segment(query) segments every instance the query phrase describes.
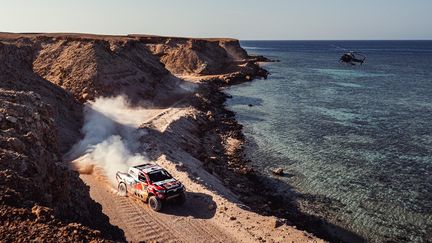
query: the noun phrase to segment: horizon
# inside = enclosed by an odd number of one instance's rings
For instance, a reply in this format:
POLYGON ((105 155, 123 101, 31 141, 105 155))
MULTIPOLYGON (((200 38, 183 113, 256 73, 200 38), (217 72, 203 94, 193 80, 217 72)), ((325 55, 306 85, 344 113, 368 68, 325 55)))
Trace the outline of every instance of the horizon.
POLYGON ((429 25, 432 21, 429 11, 432 7, 432 1, 416 0, 415 4, 401 0, 383 0, 379 2, 368 0, 360 2, 348 2, 340 0, 334 0, 330 2, 318 2, 294 0, 290 1, 272 0, 263 3, 257 0, 206 2, 195 0, 187 0, 180 2, 145 2, 134 0, 119 2, 112 0, 61 2, 50 0, 37 1, 19 0, 12 2, 3 1, 0 11, 0 31, 16 33, 86 33, 110 35, 124 35, 128 33, 140 33, 152 35, 203 38, 233 38, 241 40, 393 40, 432 40, 432 30, 429 25))
POLYGON ((150 36, 179 38, 183 38, 190 39, 188 38, 197 39, 213 39, 211 38, 218 39, 234 39, 240 41, 298 41, 300 42, 303 41, 354 41, 352 42, 359 41, 378 41, 376 42, 383 41, 432 41, 432 38, 428 39, 240 39, 229 37, 204 37, 182 36, 156 35, 149 33, 140 33, 118 34, 104 34, 84 32, 6 32, 0 31, 0 34, 35 35, 51 34, 66 35, 85 35, 104 36, 108 36, 106 37, 113 36, 124 37, 137 35, 150 36))

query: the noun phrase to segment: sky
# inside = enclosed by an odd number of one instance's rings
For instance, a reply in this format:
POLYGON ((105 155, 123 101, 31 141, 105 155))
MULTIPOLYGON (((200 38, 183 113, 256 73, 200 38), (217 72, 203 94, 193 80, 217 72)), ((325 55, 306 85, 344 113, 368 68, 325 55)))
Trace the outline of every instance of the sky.
POLYGON ((193 37, 230 37, 245 40, 328 40, 411 39, 432 39, 432 0, 268 0, 126 0, 0 0, 0 32, 72 32, 106 34, 146 34, 193 37))

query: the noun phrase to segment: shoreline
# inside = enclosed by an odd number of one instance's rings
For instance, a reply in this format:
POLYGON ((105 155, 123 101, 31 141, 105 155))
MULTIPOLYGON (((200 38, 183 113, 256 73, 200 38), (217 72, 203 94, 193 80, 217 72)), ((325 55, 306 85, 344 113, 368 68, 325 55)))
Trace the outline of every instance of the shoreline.
MULTIPOLYGON (((265 216, 274 216, 281 219, 284 224, 309 232, 320 238, 330 241, 360 242, 364 242, 365 239, 346 229, 328 222, 321 218, 301 211, 297 201, 298 193, 288 185, 283 184, 291 189, 293 195, 280 195, 273 186, 278 185, 278 181, 262 172, 254 170, 251 164, 251 160, 247 158, 246 147, 251 145, 243 133, 243 126, 235 119, 235 113, 226 107, 226 100, 232 97, 223 91, 231 86, 242 83, 255 81, 247 78, 237 80, 233 83, 226 83, 223 78, 208 81, 203 84, 200 93, 211 102, 202 102, 197 104, 198 109, 202 111, 207 111, 208 129, 203 133, 206 140, 212 141, 211 136, 217 136, 221 142, 208 147, 207 151, 200 151, 200 154, 212 154, 214 150, 223 151, 216 160, 214 156, 209 156, 210 159, 201 158, 205 161, 204 168, 209 172, 225 178, 223 184, 236 194, 249 210, 265 216), (223 145, 218 148, 221 143, 223 145)), ((257 76, 253 78, 268 78, 265 76, 257 76)))
MULTIPOLYGON (((247 177, 251 169, 242 163, 241 149, 244 139, 240 126, 233 118, 235 114, 223 108, 227 96, 220 90, 229 85, 267 76, 267 72, 256 64, 267 59, 261 56, 249 56, 236 40, 218 40, 165 38, 159 37, 97 37, 59 35, 55 36, 41 34, 12 36, 2 33, 0 37, 0 52, 7 54, 1 61, 16 63, 11 67, 5 64, 6 72, 14 82, 7 80, 2 87, 15 92, 37 97, 53 108, 53 113, 41 112, 49 125, 42 135, 45 143, 41 149, 49 148, 41 158, 30 149, 30 143, 22 145, 19 141, 31 141, 32 136, 10 130, 9 139, 20 138, 11 148, 21 154, 30 154, 33 161, 38 161, 42 173, 26 173, 21 170, 15 171, 26 178, 42 182, 40 187, 48 190, 33 190, 47 199, 30 195, 32 201, 12 207, 5 212, 11 214, 16 209, 25 209, 29 215, 36 214, 31 220, 41 218, 38 210, 32 210, 32 206, 43 205, 53 214, 48 221, 38 225, 30 233, 15 231, 14 224, 31 225, 25 217, 11 219, 4 231, 13 230, 7 237, 25 238, 34 235, 51 237, 64 230, 59 225, 48 230, 45 226, 56 222, 53 217, 58 217, 59 222, 77 222, 95 229, 103 228, 93 237, 108 240, 114 238, 108 231, 110 227, 118 230, 118 240, 148 241, 160 238, 176 242, 196 240, 234 242, 323 242, 311 234, 288 225, 280 218, 256 213, 248 206, 241 202, 241 192, 248 191, 252 196, 257 192, 247 177), (81 128, 84 124, 83 104, 99 97, 113 97, 125 94, 134 106, 142 101, 143 110, 150 112, 157 108, 161 112, 137 128, 136 152, 146 155, 148 159, 160 164, 181 181, 188 189, 187 199, 191 202, 180 208, 172 208, 158 214, 150 211, 146 205, 134 203, 132 198, 118 196, 98 173, 78 177, 78 173, 69 170, 70 178, 59 177, 47 168, 67 169, 67 162, 59 159, 77 141, 83 137, 81 128), (62 216, 64 204, 55 205, 45 201, 60 197, 69 203, 66 213, 71 213, 71 217, 62 216), (60 185, 72 184, 67 194, 53 186, 54 181, 60 185), (101 226, 95 218, 101 218, 108 226, 101 226), (226 185, 233 186, 231 191, 226 185), (99 214, 91 213, 93 209, 99 214)), ((29 117, 33 116, 40 120, 40 114, 27 115, 28 111, 15 111, 11 108, 4 120, 0 115, 0 125, 33 128, 27 122, 29 117)), ((91 237, 88 233, 77 231, 76 237, 91 237)), ((17 100, 17 104, 27 104, 27 98, 17 100)), ((34 188, 29 185, 19 189, 24 190, 34 188)), ((113 117, 107 117, 108 122, 114 122, 113 117)), ((2 143, 7 150, 11 147, 6 143, 2 143)), ((98 166, 97 158, 91 165, 98 166)), ((17 166, 7 164, 12 170, 17 166)), ((6 91, 5 100, 10 99, 6 91)))
MULTIPOLYGON (((0 239, 29 239, 37 237, 48 239, 78 239, 150 241, 159 237, 176 242, 190 242, 196 240, 234 242, 322 242, 308 231, 328 241, 365 242, 355 232, 370 240, 398 240, 403 241, 429 239, 429 217, 418 214, 428 209, 427 197, 412 197, 404 192, 416 193, 429 189, 427 167, 407 165, 402 167, 389 168, 403 179, 415 173, 418 177, 405 187, 392 188, 394 182, 376 171, 358 181, 362 183, 379 182, 379 187, 393 190, 401 203, 395 206, 408 212, 396 215, 394 220, 388 220, 395 208, 378 206, 384 210, 377 210, 375 202, 384 202, 380 196, 370 195, 371 204, 359 203, 326 196, 356 189, 350 186, 342 188, 331 186, 332 171, 320 166, 321 161, 299 159, 292 175, 288 169, 285 179, 272 174, 275 164, 285 167, 284 157, 288 160, 296 155, 278 157, 276 153, 263 153, 259 161, 251 153, 261 145, 260 136, 249 135, 226 102, 230 97, 226 90, 234 85, 265 77, 269 74, 264 68, 274 69, 265 56, 250 56, 237 40, 222 38, 205 39, 140 35, 108 36, 85 34, 24 34, 0 33, 0 82, 0 127, 4 131, 0 136, 0 155, 2 180, 1 203, 5 224, 1 227, 0 239), (138 120, 133 122, 137 134, 122 133, 123 127, 130 129, 127 122, 119 122, 104 111, 99 115, 118 127, 101 136, 121 135, 127 152, 143 154, 142 160, 150 160, 159 163, 182 181, 189 190, 190 203, 158 214, 148 210, 146 205, 131 203, 132 199, 119 197, 111 184, 108 189, 104 182, 98 181, 97 174, 79 176, 63 158, 71 146, 85 137, 83 128, 87 123, 84 110, 86 104, 102 97, 115 100, 124 95, 127 109, 120 109, 119 116, 131 115, 138 120), (310 193, 291 187, 298 181, 295 172, 312 172, 307 180, 324 188, 310 193), (144 232, 155 224, 158 229, 156 234, 144 232), (410 173, 397 173, 399 169, 410 168, 410 173), (368 233, 379 228, 377 237, 368 233), (416 202, 420 202, 423 207, 418 211, 416 202), (408 197, 411 206, 404 207, 408 197), (136 221, 132 228, 129 220, 136 221), (393 239, 393 229, 398 238, 393 239), (269 162, 261 169, 262 162, 269 162)), ((388 133, 370 145, 387 138, 395 143, 389 149, 405 152, 405 145, 412 151, 422 151, 421 156, 413 158, 413 165, 426 159, 427 144, 420 144, 418 140, 400 144, 395 142, 408 137, 388 133)), ((114 160, 107 166, 102 158, 91 158, 89 165, 103 167, 105 176, 113 176, 118 169, 115 165, 130 166, 120 158, 128 158, 128 153, 117 157, 105 152, 114 160)), ((427 122, 429 117, 419 110, 415 117, 395 123, 375 123, 366 134, 375 133, 382 126, 403 126, 407 122, 427 122)), ((281 117, 292 120, 287 126, 274 127, 275 133, 290 127, 295 131, 309 116, 294 118, 283 112, 281 117)), ((297 93, 307 91, 310 86, 296 86, 288 80, 283 94, 295 99, 297 93)), ((339 153, 328 147, 309 147, 306 156, 325 149, 330 159, 339 153)), ((279 83, 256 83, 262 95, 279 83)), ((407 118, 404 111, 392 108, 390 118, 407 118)), ((302 57, 288 57, 290 65, 302 64, 302 57)), ((292 73, 274 71, 280 73, 276 79, 290 79, 292 73)), ((316 139, 316 133, 298 135, 300 139, 316 139)), ((116 144, 109 151, 123 149, 122 144, 116 144)), ((255 117, 266 120, 273 115, 269 114, 255 117)), ((263 100, 263 110, 273 110, 263 100)), ((242 115, 253 115, 246 107, 242 115)), ((272 52, 257 52, 271 57, 272 52)), ((314 118, 320 120, 321 116, 311 113, 314 118)), ((242 87, 238 95, 246 95, 242 87)), ((419 94, 414 101, 426 97, 419 94)), ((342 179, 347 170, 340 170, 342 179)), ((339 83, 344 87, 351 89, 350 85, 339 83)), ((416 137, 423 139, 422 134, 416 133, 416 137)), ((319 94, 314 98, 327 98, 319 94)), ((367 149, 364 154, 376 151, 367 149)), ((371 95, 370 100, 378 101, 371 95)), ((397 97, 389 96, 389 101, 397 97)), ((281 104, 279 99, 273 104, 281 104)), ((384 83, 391 79, 383 78, 384 83)), ((418 79, 422 83, 427 79, 418 79)))

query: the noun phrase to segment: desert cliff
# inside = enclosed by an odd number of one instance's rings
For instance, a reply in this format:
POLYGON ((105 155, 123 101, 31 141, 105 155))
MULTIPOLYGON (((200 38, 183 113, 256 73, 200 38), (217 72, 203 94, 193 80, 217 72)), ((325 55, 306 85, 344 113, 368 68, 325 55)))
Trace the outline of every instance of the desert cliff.
MULTIPOLYGON (((139 151, 148 154, 149 158, 171 169, 191 188, 211 196, 214 201, 191 199, 201 207, 188 209, 187 213, 210 210, 217 216, 197 220, 188 219, 184 225, 178 216, 152 216, 166 232, 165 237, 173 230, 181 231, 178 227, 194 227, 208 233, 207 240, 244 241, 263 241, 266 237, 271 241, 284 241, 288 239, 303 241, 318 241, 313 236, 290 227, 274 226, 275 219, 251 213, 236 206, 241 203, 236 195, 226 188, 216 173, 217 169, 206 171, 202 165, 223 166, 209 161, 221 156, 225 162, 236 156, 234 150, 241 145, 238 134, 229 137, 230 141, 224 141, 207 125, 212 116, 210 107, 212 101, 196 90, 210 82, 213 88, 207 95, 217 91, 216 87, 267 76, 267 72, 255 62, 264 58, 251 57, 240 46, 239 41, 232 39, 200 39, 138 35, 118 36, 104 36, 84 34, 22 34, 0 33, 0 201, 1 213, 0 240, 11 241, 18 239, 24 241, 37 239, 67 241, 95 241, 153 240, 162 235, 138 235, 128 228, 121 219, 122 215, 109 215, 118 210, 115 202, 105 199, 120 200, 116 195, 104 192, 100 182, 86 175, 80 178, 77 172, 69 169, 70 165, 62 159, 71 146, 83 137, 81 130, 84 120, 83 109, 84 103, 103 97, 122 95, 128 98, 132 104, 148 108, 151 119, 142 122, 139 151), (263 231, 258 224, 263 220, 273 225, 263 231), (163 220, 177 220, 179 224, 167 227, 163 220), (216 207, 225 208, 221 215, 216 214, 216 207), (206 130, 206 142, 200 132, 205 126, 206 130), (228 227, 234 227, 239 233, 229 232, 228 227), (201 182, 193 177, 206 178, 207 182, 201 182), (228 216, 227 209, 237 216, 228 216), (247 223, 253 219, 259 222, 247 223)), ((241 174, 249 168, 232 166, 232 172, 241 174)), ((184 240, 196 235, 191 234, 170 241, 184 240)))
POLYGON ((65 241, 74 240, 84 240, 121 239, 121 231, 110 225, 106 216, 101 213, 101 207, 89 197, 87 188, 78 177, 77 173, 69 170, 67 165, 61 162, 61 146, 68 147, 79 138, 79 131, 81 120, 81 104, 68 92, 37 75, 32 68, 33 49, 26 45, 0 43, 0 112, 0 165, 1 225, 2 239, 6 241, 40 239, 51 240, 60 239, 65 241))

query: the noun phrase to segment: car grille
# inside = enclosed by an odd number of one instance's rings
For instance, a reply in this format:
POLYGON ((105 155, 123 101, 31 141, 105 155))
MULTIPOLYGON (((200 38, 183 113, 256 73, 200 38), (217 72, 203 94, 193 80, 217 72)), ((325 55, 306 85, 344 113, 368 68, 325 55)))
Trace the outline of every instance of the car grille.
POLYGON ((182 188, 180 187, 176 187, 178 188, 168 190, 166 194, 167 197, 169 197, 179 194, 182 190, 182 188))

